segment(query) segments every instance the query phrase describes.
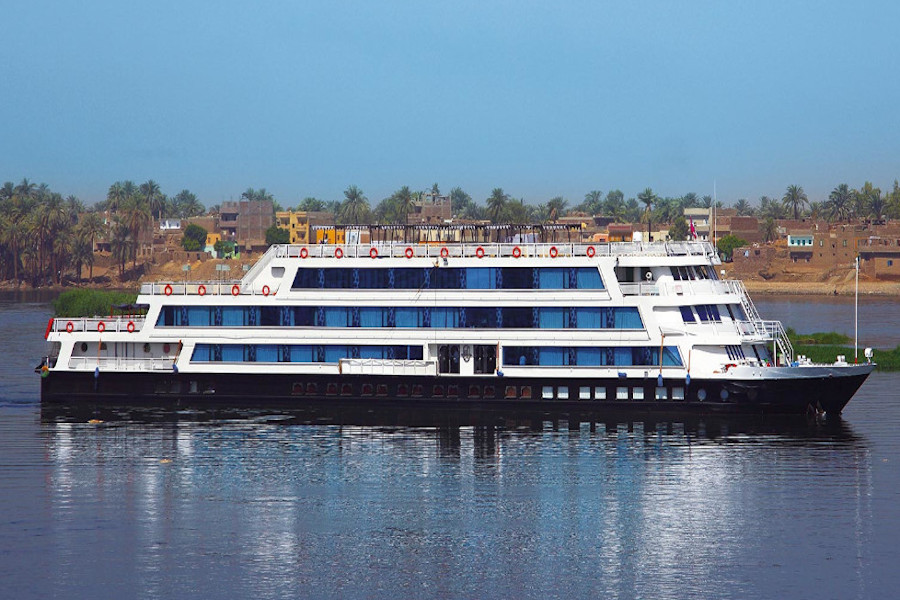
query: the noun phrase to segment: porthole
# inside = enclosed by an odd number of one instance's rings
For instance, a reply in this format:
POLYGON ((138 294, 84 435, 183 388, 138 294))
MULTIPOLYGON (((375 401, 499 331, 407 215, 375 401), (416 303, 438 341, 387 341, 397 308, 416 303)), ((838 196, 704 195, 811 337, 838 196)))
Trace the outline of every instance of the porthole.
POLYGON ((86 352, 88 348, 88 346, 86 342, 82 342, 80 345, 80 348, 82 352, 86 352))
POLYGON ((720 392, 720 398, 724 401, 728 399, 729 395, 729 394, 728 390, 723 388, 720 392))
POLYGON ((149 343, 145 343, 143 346, 143 350, 145 353, 149 353, 151 351, 151 347, 149 343))
POLYGON ((699 401, 703 401, 706 399, 707 395, 706 390, 702 388, 699 388, 697 392, 697 397, 699 401))

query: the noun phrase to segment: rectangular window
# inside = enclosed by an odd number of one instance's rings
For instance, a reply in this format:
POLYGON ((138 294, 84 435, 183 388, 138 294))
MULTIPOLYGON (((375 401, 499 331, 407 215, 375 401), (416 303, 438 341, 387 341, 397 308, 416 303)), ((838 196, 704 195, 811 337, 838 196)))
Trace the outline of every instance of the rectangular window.
POLYGON ((618 400, 629 400, 629 387, 617 387, 616 398, 618 400))
POLYGON ((606 400, 607 396, 607 391, 605 387, 594 387, 594 398, 597 400, 606 400))
POLYGON ((655 395, 655 399, 658 400, 666 400, 667 398, 667 388, 663 387, 657 387, 656 390, 655 395))
POLYGON ((645 389, 641 387, 637 387, 633 389, 633 399, 639 401, 645 400, 644 399, 645 395, 644 390, 645 389))
POLYGON ((682 317, 684 323, 692 323, 696 322, 692 308, 689 306, 681 306, 680 309, 682 317))
POLYGON ((579 400, 589 400, 591 397, 591 387, 581 386, 579 389, 579 400))

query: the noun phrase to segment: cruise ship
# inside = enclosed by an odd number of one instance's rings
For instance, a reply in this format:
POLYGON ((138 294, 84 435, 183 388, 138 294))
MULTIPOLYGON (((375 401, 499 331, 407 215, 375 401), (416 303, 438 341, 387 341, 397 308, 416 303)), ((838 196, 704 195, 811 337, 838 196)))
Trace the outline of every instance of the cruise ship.
POLYGON ((719 259, 712 244, 701 241, 601 243, 539 241, 530 236, 508 236, 504 242, 385 242, 272 246, 238 281, 144 283, 137 299, 140 315, 50 319, 45 335, 51 346, 42 366, 41 393, 44 402, 199 403, 226 406, 273 402, 297 406, 348 403, 382 406, 486 407, 694 412, 698 413, 839 413, 875 367, 873 363, 853 364, 838 356, 832 364, 816 364, 795 353, 780 321, 762 320, 741 282, 719 278, 719 259))

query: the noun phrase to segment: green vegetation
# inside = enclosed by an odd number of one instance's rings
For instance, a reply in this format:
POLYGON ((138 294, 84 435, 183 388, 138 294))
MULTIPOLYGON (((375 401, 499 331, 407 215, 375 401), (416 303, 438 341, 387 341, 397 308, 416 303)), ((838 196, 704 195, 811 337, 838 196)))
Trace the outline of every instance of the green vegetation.
POLYGON ((118 305, 133 304, 137 297, 136 293, 81 288, 66 291, 61 294, 53 301, 54 315, 58 317, 87 317, 112 313, 111 307, 118 305))
POLYGON ((731 261, 734 249, 740 247, 746 246, 748 243, 747 241, 734 235, 728 234, 717 241, 717 249, 724 257, 726 261, 731 261))
POLYGON ((273 225, 265 231, 265 240, 267 245, 280 244, 287 244, 290 240, 290 230, 280 228, 276 225, 273 225))
POLYGON ((207 232, 205 229, 195 224, 190 224, 184 231, 182 242, 182 245, 186 251, 199 251, 204 249, 206 244, 207 232))
MULTIPOLYGON (((791 328, 787 328, 787 334, 794 348, 795 355, 804 355, 810 358, 814 363, 833 363, 838 355, 844 355, 849 362, 853 362, 854 349, 852 345, 847 345, 852 341, 848 336, 835 332, 820 332, 808 334, 799 334, 791 328)), ((900 346, 892 350, 886 349, 875 349, 875 355, 874 360, 877 364, 877 371, 893 371, 900 370, 900 346)), ((863 356, 864 348, 860 346, 858 350, 861 363, 865 361, 863 356)))
MULTIPOLYGON (((142 243, 148 243, 147 231, 156 220, 172 217, 188 218, 205 213, 203 204, 188 190, 182 190, 170 198, 153 179, 138 185, 129 180, 113 182, 103 200, 89 207, 74 196, 64 197, 47 186, 24 179, 18 184, 8 181, 0 187, 0 279, 31 283, 34 287, 62 283, 66 280, 81 280, 85 266, 93 280, 94 254, 99 240, 107 243, 121 277, 128 262, 135 270, 142 243)), ((634 197, 628 197, 619 189, 588 191, 579 204, 558 194, 527 203, 498 186, 479 202, 458 186, 448 192, 453 217, 463 220, 488 220, 496 224, 544 224, 568 216, 604 215, 614 222, 646 223, 649 232, 655 223, 671 224, 670 239, 686 237, 681 220, 685 208, 723 207, 722 203, 692 192, 674 196, 661 196, 648 187, 634 197)), ((900 218, 900 182, 895 180, 891 189, 883 191, 866 180, 858 189, 841 182, 826 197, 811 200, 800 185, 788 185, 784 193, 761 197, 755 205, 743 197, 733 203, 738 215, 761 218, 761 234, 767 242, 778 238, 778 219, 812 217, 838 222, 869 219, 900 218)), ((429 188, 400 187, 388 197, 371 204, 361 188, 351 185, 331 200, 303 197, 296 210, 331 212, 337 224, 405 224, 420 199, 441 197, 438 184, 429 188)), ((274 211, 281 208, 273 195, 264 188, 248 188, 239 196, 248 201, 272 201, 274 211)), ((197 239, 198 243, 186 242, 191 250, 202 250, 206 241, 197 239)))

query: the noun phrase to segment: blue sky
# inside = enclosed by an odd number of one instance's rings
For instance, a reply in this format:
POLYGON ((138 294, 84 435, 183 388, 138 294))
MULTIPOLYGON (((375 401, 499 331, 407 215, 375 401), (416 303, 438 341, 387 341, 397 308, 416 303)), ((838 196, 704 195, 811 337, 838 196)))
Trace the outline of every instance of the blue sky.
POLYGON ((495 186, 535 204, 560 194, 577 204, 588 190, 620 188, 630 197, 649 185, 660 195, 712 194, 714 180, 720 201, 781 195, 789 184, 800 184, 818 201, 841 181, 858 188, 866 179, 887 190, 900 174, 900 36, 900 3, 894 2, 400 2, 100 2, 75 3, 5 0, 0 7, 4 23, 0 52, 0 179, 18 181, 24 176, 90 202, 103 198, 112 181, 155 179, 169 195, 188 187, 208 205, 235 198, 247 187, 266 187, 286 207, 308 196, 335 200, 349 184, 359 185, 374 204, 404 184, 422 190, 437 181, 444 192, 458 185, 482 202, 495 186))

